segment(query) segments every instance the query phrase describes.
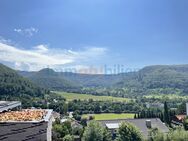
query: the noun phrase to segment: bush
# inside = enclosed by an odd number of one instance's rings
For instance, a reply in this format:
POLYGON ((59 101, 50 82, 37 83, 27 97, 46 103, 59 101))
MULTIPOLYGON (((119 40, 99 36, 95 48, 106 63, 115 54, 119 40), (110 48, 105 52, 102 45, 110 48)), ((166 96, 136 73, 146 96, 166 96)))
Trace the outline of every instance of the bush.
POLYGON ((122 122, 118 130, 118 134, 117 141, 143 141, 143 139, 141 134, 137 128, 131 124, 127 122, 122 122))
POLYGON ((63 141, 74 141, 74 137, 70 135, 66 135, 63 139, 63 141))
POLYGON ((159 132, 157 134, 153 135, 151 139, 148 141, 188 141, 188 135, 187 131, 181 129, 177 129, 177 130, 172 131, 167 134, 163 134, 159 132))
POLYGON ((111 141, 111 137, 107 130, 99 123, 95 121, 91 121, 86 128, 83 135, 82 141, 111 141))

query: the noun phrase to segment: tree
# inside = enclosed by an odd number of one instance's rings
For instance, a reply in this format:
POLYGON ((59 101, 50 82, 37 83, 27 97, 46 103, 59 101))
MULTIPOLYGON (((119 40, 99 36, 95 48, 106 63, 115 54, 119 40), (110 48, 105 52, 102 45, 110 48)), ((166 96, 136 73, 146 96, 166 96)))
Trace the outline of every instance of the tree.
POLYGON ((158 132, 156 132, 153 134, 152 135, 149 141, 186 141, 188 140, 188 136, 187 131, 183 130, 180 128, 179 129, 173 130, 166 134, 158 132))
POLYGON ((122 122, 118 130, 118 134, 117 141, 141 141, 143 140, 142 137, 141 133, 139 131, 136 127, 131 124, 127 122, 122 122))
POLYGON ((61 125, 64 126, 68 129, 69 133, 71 133, 72 132, 71 121, 66 121, 61 125))
POLYGON ((72 132, 71 122, 69 121, 67 121, 62 124, 58 121, 53 124, 53 128, 54 136, 56 136, 56 138, 62 139, 63 138, 67 135, 71 134, 72 132))
POLYGON ((62 114, 66 115, 68 110, 68 106, 65 102, 63 105, 63 111, 64 113, 62 114))
POLYGON ((81 117, 81 125, 85 126, 83 127, 87 126, 87 117, 83 117, 82 119, 81 117))
POLYGON ((103 130, 103 141, 112 141, 112 137, 110 132, 105 128, 103 130))
POLYGON ((74 141, 74 137, 69 134, 67 135, 63 138, 63 141, 74 141))
POLYGON ((182 114, 186 112, 186 102, 182 102, 178 107, 177 112, 179 113, 177 114, 182 114))
POLYGON ((106 129, 99 123, 95 121, 91 121, 86 128, 83 135, 82 141, 111 141, 111 139, 108 133, 108 131, 106 131, 106 129))
POLYGON ((168 138, 170 139, 165 141, 187 141, 188 140, 188 136, 187 131, 183 130, 180 128, 178 129, 177 129, 168 134, 167 138, 168 138))
POLYGON ((88 120, 94 120, 95 118, 95 116, 93 115, 89 115, 88 120))
POLYGON ((164 107, 164 122, 169 125, 170 125, 171 121, 170 123, 170 117, 168 108, 167 103, 165 100, 164 107))
POLYGON ((135 112, 134 119, 137 119, 137 114, 135 112))
POLYGON ((140 114, 139 112, 137 118, 139 119, 140 118, 140 114))
POLYGON ((164 116, 163 112, 161 112, 159 118, 160 116, 161 121, 164 122, 164 116))
POLYGON ((159 132, 158 128, 154 128, 150 130, 152 131, 149 132, 149 137, 148 141, 165 141, 165 137, 163 133, 159 132))
POLYGON ((97 104, 93 106, 95 106, 94 109, 95 114, 96 113, 100 113, 101 109, 99 104, 97 103, 97 104))
POLYGON ((184 129, 187 130, 188 130, 188 118, 185 118, 183 122, 184 129))
POLYGON ((53 139, 55 140, 59 139, 57 140, 62 140, 63 137, 69 134, 69 133, 68 129, 64 126, 63 126, 60 124, 57 124, 53 125, 53 139))

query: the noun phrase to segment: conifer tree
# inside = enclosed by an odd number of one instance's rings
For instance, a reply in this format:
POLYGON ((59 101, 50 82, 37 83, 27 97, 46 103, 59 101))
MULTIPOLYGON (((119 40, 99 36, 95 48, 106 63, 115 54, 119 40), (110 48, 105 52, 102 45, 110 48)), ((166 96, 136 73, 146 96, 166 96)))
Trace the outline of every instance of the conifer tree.
POLYGON ((164 122, 169 125, 170 125, 170 117, 168 108, 167 103, 165 100, 164 107, 164 122))

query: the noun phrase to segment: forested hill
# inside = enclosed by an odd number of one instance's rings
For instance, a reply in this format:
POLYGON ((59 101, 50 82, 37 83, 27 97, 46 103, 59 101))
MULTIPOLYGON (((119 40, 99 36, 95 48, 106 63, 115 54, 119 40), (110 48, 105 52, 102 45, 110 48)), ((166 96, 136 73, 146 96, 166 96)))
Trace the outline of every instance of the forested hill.
POLYGON ((165 65, 159 65, 157 66, 149 66, 142 69, 136 73, 128 77, 127 77, 120 82, 117 83, 116 86, 121 87, 129 87, 133 86, 136 87, 141 86, 144 88, 154 89, 157 88, 184 88, 188 87, 188 65, 173 65, 169 66, 165 65))
POLYGON ((43 88, 46 88, 50 90, 65 90, 76 89, 81 86, 80 85, 75 83, 76 82, 65 79, 60 73, 54 71, 54 70, 48 68, 44 68, 46 69, 43 69, 37 72, 19 72, 21 75, 28 78, 33 82, 39 86, 43 88))
POLYGON ((93 75, 87 74, 82 74, 67 72, 56 72, 52 69, 46 68, 37 72, 33 72, 19 71, 18 73, 23 76, 30 79, 31 80, 35 83, 41 86, 46 88, 50 88, 53 90, 62 90, 71 88, 88 87, 107 87, 112 85, 115 84, 121 80, 122 80, 124 74, 122 75, 101 75, 95 74, 97 75, 91 74, 93 75))
POLYGON ((132 72, 115 75, 100 75, 78 74, 72 73, 56 72, 51 69, 44 69, 38 72, 19 72, 21 75, 26 77, 43 87, 52 89, 53 90, 68 90, 68 91, 72 89, 77 90, 81 93, 90 93, 100 95, 115 95, 113 96, 121 95, 119 96, 128 95, 134 95, 157 94, 171 94, 175 93, 182 94, 188 94, 188 65, 159 65, 155 66, 151 66, 145 67, 137 72, 132 72), (81 87, 88 88, 83 90, 80 89, 81 87))
POLYGON ((156 95, 157 94, 179 94, 188 95, 188 65, 159 65, 155 66, 149 66, 144 68, 137 72, 130 75, 119 82, 114 86, 117 88, 126 88, 129 90, 133 91, 134 95, 135 93, 139 93, 141 95, 145 95, 152 94, 156 95))
POLYGON ((0 64, 0 98, 3 99, 10 99, 14 97, 38 97, 42 96, 46 93, 49 92, 45 90, 40 88, 34 84, 29 80, 25 78, 24 78, 18 74, 15 70, 13 70, 2 64, 0 64))

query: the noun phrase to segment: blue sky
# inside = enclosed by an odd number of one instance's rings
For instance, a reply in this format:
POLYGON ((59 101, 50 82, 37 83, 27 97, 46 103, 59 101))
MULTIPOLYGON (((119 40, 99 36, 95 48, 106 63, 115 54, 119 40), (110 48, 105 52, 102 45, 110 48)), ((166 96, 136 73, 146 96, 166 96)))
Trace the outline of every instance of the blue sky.
POLYGON ((79 68, 86 68, 90 66, 100 67, 106 65, 111 66, 119 64, 127 68, 141 68, 148 65, 165 64, 188 64, 188 8, 188 0, 99 0, 57 0, 53 1, 47 0, 32 0, 28 1, 22 0, 15 1, 9 0, 0 0, 0 62, 10 66, 16 69, 27 70, 38 70, 45 67, 60 68, 72 67, 79 68))

